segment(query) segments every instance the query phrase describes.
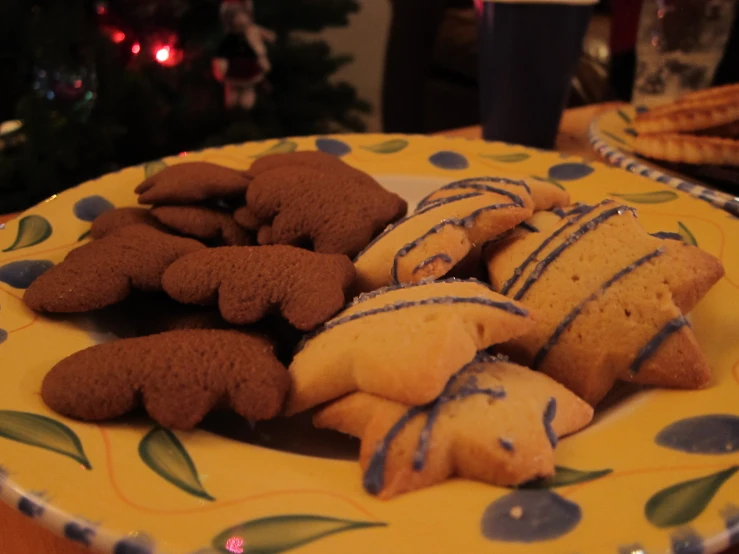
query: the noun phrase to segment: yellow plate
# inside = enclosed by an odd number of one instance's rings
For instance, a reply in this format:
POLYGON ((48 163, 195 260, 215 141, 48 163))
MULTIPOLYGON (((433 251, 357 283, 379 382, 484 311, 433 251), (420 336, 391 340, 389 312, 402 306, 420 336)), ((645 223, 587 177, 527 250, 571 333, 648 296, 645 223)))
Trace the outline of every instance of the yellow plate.
POLYGON ((593 121, 589 130, 589 137, 592 147, 610 163, 626 170, 670 186, 727 211, 733 215, 739 217, 739 198, 706 186, 697 181, 693 181, 644 159, 635 154, 633 144, 637 134, 632 123, 640 108, 632 106, 626 106, 606 111, 593 121))
POLYGON ((55 361, 111 336, 88 318, 39 317, 24 307, 21 297, 32 276, 79 244, 96 214, 111 206, 135 205, 134 186, 163 162, 129 168, 80 185, 33 208, 0 231, 0 496, 23 513, 71 539, 117 554, 220 552, 224 554, 283 552, 376 554, 380 552, 488 552, 557 554, 642 552, 661 553, 716 552, 739 539, 739 365, 739 221, 682 191, 617 169, 550 152, 542 152, 511 145, 421 136, 356 135, 261 142, 208 150, 162 160, 166 164, 203 160, 245 169, 256 155, 269 151, 321 148, 372 174, 413 204, 438 185, 464 177, 514 173, 544 177, 568 189, 575 201, 594 203, 610 195, 637 208, 646 230, 678 232, 724 261, 726 275, 691 314, 692 325, 715 373, 711 387, 697 392, 646 390, 600 410, 590 428, 561 442, 556 451, 559 473, 549 488, 514 491, 459 479, 383 502, 363 492, 357 462, 253 444, 204 430, 169 433, 142 419, 103 425, 85 424, 58 416, 46 408, 39 396, 40 381, 55 361), (509 543, 496 535, 492 521, 508 523, 509 543), (670 426, 673 447, 661 446, 656 437, 670 426), (512 512, 504 506, 521 505, 524 513, 512 512))

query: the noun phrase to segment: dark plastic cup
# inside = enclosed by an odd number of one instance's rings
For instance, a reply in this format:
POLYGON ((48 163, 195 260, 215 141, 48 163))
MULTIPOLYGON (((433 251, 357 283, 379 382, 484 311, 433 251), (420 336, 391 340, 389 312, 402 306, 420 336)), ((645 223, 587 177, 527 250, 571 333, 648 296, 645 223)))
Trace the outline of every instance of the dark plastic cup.
POLYGON ((559 124, 582 51, 582 44, 592 12, 592 5, 582 5, 491 2, 484 1, 479 23, 480 68, 480 97, 483 138, 492 141, 501 141, 548 149, 554 146, 559 124))

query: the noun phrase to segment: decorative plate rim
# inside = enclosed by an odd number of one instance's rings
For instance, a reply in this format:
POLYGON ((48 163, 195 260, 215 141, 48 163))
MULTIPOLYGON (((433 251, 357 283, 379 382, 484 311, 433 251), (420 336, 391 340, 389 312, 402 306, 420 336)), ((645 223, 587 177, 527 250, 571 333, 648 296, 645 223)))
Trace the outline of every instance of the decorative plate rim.
MULTIPOLYGON (((616 146, 602 132, 600 126, 604 118, 611 116, 624 108, 620 107, 606 110, 593 119, 588 128, 588 138, 592 148, 596 151, 610 164, 685 192, 716 207, 724 210, 734 216, 739 217, 739 197, 735 197, 690 180, 677 177, 663 172, 656 166, 640 160, 632 156, 632 153, 616 146)), ((625 109, 636 109, 630 106, 625 109)))

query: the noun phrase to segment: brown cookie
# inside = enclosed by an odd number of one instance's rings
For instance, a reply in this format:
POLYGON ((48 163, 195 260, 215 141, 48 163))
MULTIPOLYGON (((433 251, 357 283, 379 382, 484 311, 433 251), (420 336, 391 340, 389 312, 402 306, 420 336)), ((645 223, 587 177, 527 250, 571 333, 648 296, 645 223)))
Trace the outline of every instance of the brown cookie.
POLYGON ((309 240, 316 252, 344 254, 350 256, 356 255, 384 228, 404 215, 407 209, 407 203, 398 196, 387 191, 378 185, 370 186, 346 174, 331 175, 306 167, 281 167, 261 173, 252 180, 247 195, 247 204, 254 214, 262 220, 271 221, 269 233, 260 231, 259 240, 268 240, 274 244, 302 245, 309 240))
POLYGON ((345 175, 350 176, 360 181, 367 186, 374 187, 380 187, 379 183, 368 174, 349 165, 336 156, 319 151, 299 151, 289 153, 268 155, 260 158, 254 162, 246 173, 247 177, 254 178, 267 171, 285 167, 306 167, 330 175, 345 175))
POLYGON ((346 256, 319 254, 284 245, 256 247, 223 247, 204 250, 184 257, 169 267, 162 277, 163 289, 174 299, 183 303, 207 305, 218 304, 223 319, 235 324, 250 324, 261 320, 276 307, 292 325, 301 330, 308 331, 323 323, 344 305, 346 292, 354 278, 353 264, 346 256))
POLYGON ((192 204, 216 198, 229 198, 241 196, 246 190, 249 180, 241 173, 232 169, 207 162, 188 162, 170 166, 149 177, 136 187, 135 191, 139 196, 138 200, 140 204, 192 204))
POLYGON ((253 243, 252 234, 237 224, 232 216, 219 210, 201 206, 159 206, 151 209, 151 215, 161 223, 181 234, 208 241, 215 241, 220 244, 240 246, 253 243))
POLYGON ((255 231, 260 230, 261 222, 248 206, 242 206, 233 212, 233 218, 236 223, 245 229, 255 231))
POLYGON ((177 258, 204 247, 200 242, 167 234, 147 225, 138 224, 125 227, 102 238, 71 250, 63 261, 43 274, 25 291, 24 300, 27 306, 36 311, 70 313, 92 311, 122 301, 135 289, 150 292, 161 290, 161 278, 164 271, 177 258))
POLYGON ((90 236, 95 239, 99 239, 107 235, 124 227, 137 224, 143 224, 160 229, 164 228, 152 215, 148 208, 130 207, 121 207, 101 213, 92 223, 90 231, 90 236))
POLYGON ((286 369, 274 356, 269 341, 237 331, 223 330, 181 330, 100 344, 75 353, 58 363, 46 376, 42 385, 42 398, 50 408, 61 415, 87 421, 109 420, 130 412, 142 405, 150 416, 162 426, 177 429, 192 429, 214 408, 229 409, 252 421, 270 419, 279 413, 290 383, 286 369))

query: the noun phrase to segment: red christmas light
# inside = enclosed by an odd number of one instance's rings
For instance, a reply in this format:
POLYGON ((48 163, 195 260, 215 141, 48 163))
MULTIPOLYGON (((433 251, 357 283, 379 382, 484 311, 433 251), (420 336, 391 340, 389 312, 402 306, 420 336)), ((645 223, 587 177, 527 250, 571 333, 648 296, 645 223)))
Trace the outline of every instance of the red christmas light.
POLYGON ((131 52, 135 55, 139 53, 141 49, 140 43, 137 42, 133 44, 131 48, 131 52))
POLYGON ((170 59, 170 46, 163 46, 158 48, 155 52, 155 58, 159 63, 164 64, 170 59))
POLYGON ((111 39, 114 43, 119 44, 124 41, 126 37, 125 33, 119 30, 117 30, 112 33, 111 38, 111 39))

